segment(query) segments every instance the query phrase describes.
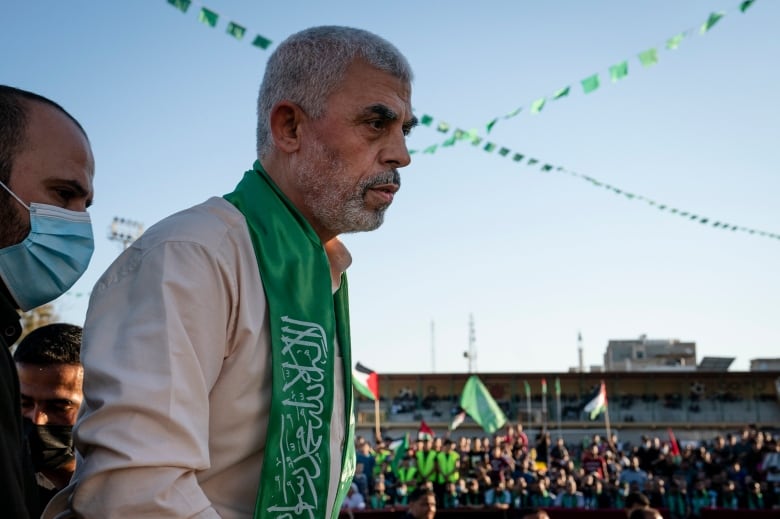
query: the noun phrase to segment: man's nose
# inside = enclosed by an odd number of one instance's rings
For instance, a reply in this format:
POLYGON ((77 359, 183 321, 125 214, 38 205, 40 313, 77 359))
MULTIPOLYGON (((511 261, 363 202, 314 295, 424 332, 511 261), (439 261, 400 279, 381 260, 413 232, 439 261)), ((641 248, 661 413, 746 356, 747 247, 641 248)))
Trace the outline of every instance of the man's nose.
POLYGON ((45 410, 42 406, 36 405, 29 412, 27 417, 36 425, 44 425, 48 424, 48 416, 45 410))
POLYGON ((400 131, 397 135, 395 134, 391 137, 391 141, 385 150, 382 158, 382 162, 387 165, 394 168, 402 168, 409 165, 411 161, 411 157, 408 150, 406 142, 406 136, 400 131))

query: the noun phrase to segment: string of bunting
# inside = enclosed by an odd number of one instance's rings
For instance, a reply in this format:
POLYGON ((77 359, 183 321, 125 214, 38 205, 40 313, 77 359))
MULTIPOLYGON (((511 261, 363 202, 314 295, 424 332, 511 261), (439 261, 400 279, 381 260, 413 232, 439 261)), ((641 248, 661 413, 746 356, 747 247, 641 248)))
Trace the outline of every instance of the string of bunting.
MULTIPOLYGON (((704 225, 710 225, 714 228, 740 232, 780 240, 780 234, 773 233, 730 223, 677 208, 669 205, 609 184, 587 175, 578 173, 563 167, 534 158, 499 145, 493 142, 487 141, 473 130, 467 132, 456 128, 453 135, 441 144, 441 147, 450 147, 459 142, 470 142, 472 146, 479 148, 488 153, 496 152, 499 156, 530 167, 538 167, 541 172, 560 172, 583 180, 595 186, 600 187, 631 200, 642 201, 658 209, 704 225)), ((434 154, 439 145, 434 145, 425 149, 422 153, 434 154)))
MULTIPOLYGON (((538 166, 542 172, 556 171, 584 180, 597 187, 601 187, 631 200, 642 201, 656 208, 702 224, 725 230, 737 231, 774 239, 780 239, 778 234, 720 221, 671 206, 598 180, 590 176, 582 174, 533 158, 486 140, 474 129, 467 131, 452 127, 449 123, 442 121, 437 122, 433 116, 424 113, 419 120, 421 125, 431 127, 436 123, 435 127, 438 132, 446 134, 453 132, 451 136, 441 143, 431 145, 421 150, 409 150, 410 154, 418 153, 431 154, 435 153, 439 147, 450 147, 461 141, 468 141, 477 148, 484 142, 483 151, 491 153, 497 150, 498 155, 527 166, 538 166)), ((617 82, 628 75, 628 60, 609 67, 612 82, 617 82)), ((638 54, 640 63, 647 68, 658 62, 658 52, 656 48, 651 48, 638 54)), ((714 11, 698 29, 698 34, 705 34, 727 13, 714 11)), ((598 74, 594 74, 580 81, 584 93, 588 94, 599 88, 600 82, 598 74)), ((666 50, 676 50, 685 37, 697 30, 690 29, 667 39, 665 44, 666 50)), ((513 118, 521 113, 521 107, 501 117, 492 119, 485 127, 488 134, 499 120, 513 118)), ((543 96, 532 103, 530 113, 539 114, 548 100, 543 96)), ((550 99, 558 100, 568 96, 572 86, 567 86, 555 92, 550 99)), ((740 3, 739 10, 744 14, 756 0, 745 0, 740 3)))
MULTIPOLYGON (((669 51, 674 51, 678 49, 685 38, 695 34, 703 35, 710 31, 727 13, 719 10, 710 14, 705 22, 699 26, 685 30, 665 40, 661 47, 669 51)), ((575 88, 570 84, 558 89, 549 96, 542 96, 531 102, 530 107, 527 111, 532 115, 538 115, 547 105, 549 101, 558 101, 569 97, 575 88)), ((625 59, 609 67, 607 75, 612 83, 616 83, 626 78, 629 73, 629 60, 625 59)), ((642 67, 646 68, 651 67, 659 62, 659 51, 657 47, 651 47, 635 55, 642 67)), ((594 73, 579 81, 583 94, 587 95, 593 93, 601 87, 601 77, 600 73, 594 73)), ((500 121, 512 119, 523 113, 524 107, 521 106, 503 115, 494 117, 484 125, 488 135, 500 121)), ((755 2, 755 0, 742 0, 737 8, 744 14, 755 2)), ((438 131, 445 134, 450 132, 451 126, 448 122, 438 121, 436 127, 438 131)), ((429 127, 434 121, 433 116, 425 115, 429 127)))
MULTIPOLYGON (((218 24, 220 16, 217 12, 192 0, 167 0, 167 3, 186 14, 193 2, 199 8, 198 13, 198 20, 202 23, 214 29, 218 24)), ((231 20, 227 23, 226 30, 226 34, 240 41, 247 35, 248 29, 243 25, 231 20)), ((252 46, 265 50, 269 48, 273 42, 269 39, 257 33, 252 41, 252 46)))

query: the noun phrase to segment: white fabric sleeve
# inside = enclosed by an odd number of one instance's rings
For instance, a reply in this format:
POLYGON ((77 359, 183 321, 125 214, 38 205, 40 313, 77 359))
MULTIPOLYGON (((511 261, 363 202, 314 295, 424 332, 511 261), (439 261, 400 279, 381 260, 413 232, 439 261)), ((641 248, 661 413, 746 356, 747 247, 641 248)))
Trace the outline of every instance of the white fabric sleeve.
POLYGON ((103 276, 93 292, 84 329, 83 357, 85 398, 75 433, 76 446, 81 454, 74 479, 73 510, 86 519, 124 517, 187 518, 219 518, 197 481, 196 472, 209 468, 209 394, 218 377, 226 351, 236 286, 231 269, 215 254, 199 244, 186 241, 164 241, 147 248, 129 249, 103 276))

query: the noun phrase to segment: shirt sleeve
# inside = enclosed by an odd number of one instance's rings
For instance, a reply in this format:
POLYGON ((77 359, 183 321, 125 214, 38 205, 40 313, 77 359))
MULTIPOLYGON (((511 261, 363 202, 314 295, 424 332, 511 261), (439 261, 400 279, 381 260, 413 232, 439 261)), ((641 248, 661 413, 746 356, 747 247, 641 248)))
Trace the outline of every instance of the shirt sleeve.
POLYGON ((195 477, 198 471, 209 468, 209 394, 218 376, 227 348, 230 317, 236 289, 229 270, 220 257, 200 244, 183 241, 165 241, 147 248, 129 249, 106 273, 93 291, 84 329, 83 359, 85 398, 74 436, 80 456, 73 484, 76 490, 71 498, 73 510, 85 519, 123 517, 188 518, 219 518, 195 477))

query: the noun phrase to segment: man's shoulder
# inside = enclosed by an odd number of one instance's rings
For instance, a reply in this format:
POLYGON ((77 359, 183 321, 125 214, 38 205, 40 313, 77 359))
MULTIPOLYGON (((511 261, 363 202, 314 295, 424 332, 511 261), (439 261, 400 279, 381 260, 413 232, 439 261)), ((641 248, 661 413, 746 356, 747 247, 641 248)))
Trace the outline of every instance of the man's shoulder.
POLYGON ((227 235, 238 231, 248 236, 245 218, 230 202, 220 197, 213 197, 201 203, 173 214, 163 219, 151 227, 144 233, 139 241, 139 245, 146 247, 152 247, 164 242, 191 242, 209 247, 214 246, 219 246, 227 235))

